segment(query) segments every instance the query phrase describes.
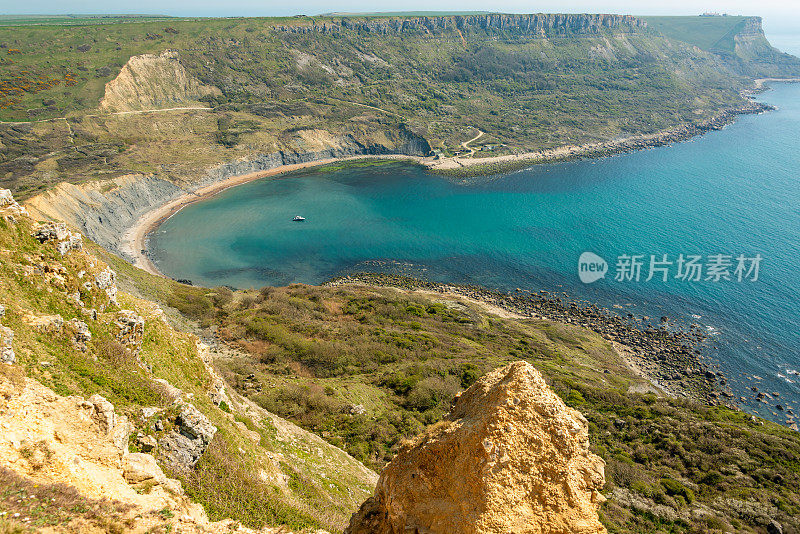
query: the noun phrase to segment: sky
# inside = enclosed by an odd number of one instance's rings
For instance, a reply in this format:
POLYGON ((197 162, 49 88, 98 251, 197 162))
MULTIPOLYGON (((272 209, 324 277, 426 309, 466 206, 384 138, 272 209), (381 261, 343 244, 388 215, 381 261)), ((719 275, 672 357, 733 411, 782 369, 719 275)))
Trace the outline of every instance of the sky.
POLYGON ((475 10, 517 13, 552 12, 588 12, 621 13, 639 15, 672 14, 698 14, 705 11, 724 12, 731 14, 758 15, 764 17, 766 32, 800 33, 800 2, 796 0, 672 0, 668 2, 661 0, 547 0, 538 2, 519 0, 386 0, 379 2, 373 0, 223 0, 141 0, 123 3, 97 0, 0 0, 0 14, 127 13, 158 14, 181 16, 270 16, 304 14, 311 15, 336 11, 360 12, 426 10, 475 10))

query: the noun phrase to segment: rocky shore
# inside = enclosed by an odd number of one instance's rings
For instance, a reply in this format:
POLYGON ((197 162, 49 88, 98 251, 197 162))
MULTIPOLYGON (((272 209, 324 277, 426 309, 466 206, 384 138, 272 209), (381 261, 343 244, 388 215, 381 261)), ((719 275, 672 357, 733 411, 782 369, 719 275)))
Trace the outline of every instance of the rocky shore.
POLYGON ((459 177, 467 177, 500 173, 537 164, 605 157, 682 142, 711 131, 719 130, 732 123, 739 115, 761 113, 775 109, 774 106, 749 100, 740 106, 721 111, 712 118, 695 123, 684 124, 651 134, 644 134, 603 142, 566 146, 540 151, 483 158, 467 158, 455 157, 436 160, 426 164, 431 171, 459 177))
POLYGON ((732 394, 726 389, 727 379, 704 360, 703 352, 708 337, 698 325, 681 325, 667 318, 636 317, 632 314, 619 315, 593 303, 573 300, 566 293, 534 292, 518 289, 511 294, 478 286, 443 284, 392 274, 360 273, 333 279, 324 285, 331 286, 358 284, 398 288, 404 290, 444 293, 478 301, 523 317, 544 319, 588 328, 613 343, 632 368, 668 395, 693 399, 713 405, 724 405, 736 408, 732 394))

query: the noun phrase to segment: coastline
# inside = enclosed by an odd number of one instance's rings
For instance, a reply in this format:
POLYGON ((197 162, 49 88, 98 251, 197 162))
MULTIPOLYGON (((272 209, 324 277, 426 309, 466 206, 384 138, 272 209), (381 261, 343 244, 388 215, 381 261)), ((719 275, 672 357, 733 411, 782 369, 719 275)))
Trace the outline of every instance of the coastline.
POLYGON ((545 320, 589 329, 607 340, 630 369, 647 383, 634 386, 633 392, 642 393, 652 392, 676 398, 690 399, 711 405, 724 405, 737 410, 733 395, 727 386, 727 379, 722 373, 714 370, 705 360, 702 353, 707 341, 705 333, 696 326, 644 317, 622 317, 598 305, 572 300, 564 293, 534 292, 518 289, 514 292, 505 292, 477 286, 431 282, 392 274, 362 273, 334 278, 322 285, 331 287, 354 285, 391 288, 399 291, 416 293, 431 297, 438 295, 462 300, 480 306, 491 313, 504 317, 522 319, 545 320))
POLYGON ((401 155, 360 155, 343 158, 330 158, 301 163, 278 166, 274 168, 231 177, 184 193, 177 198, 164 204, 140 217, 135 224, 126 230, 122 236, 121 247, 122 251, 128 254, 134 259, 133 265, 151 274, 164 277, 146 253, 147 236, 152 232, 162 223, 186 207, 193 204, 212 197, 230 188, 264 178, 283 174, 299 170, 341 162, 365 159, 383 159, 419 161, 423 158, 401 155))
MULTIPOLYGON (((232 177, 187 191, 178 197, 144 214, 122 234, 120 249, 133 259, 133 265, 157 276, 163 276, 146 253, 147 236, 162 223, 187 206, 212 197, 229 188, 267 177, 334 163, 368 159, 385 159, 401 161, 412 161, 426 167, 429 172, 461 178, 506 172, 538 164, 603 157, 662 146, 687 140, 710 131, 719 130, 731 123, 740 115, 759 113, 772 110, 772 106, 752 101, 739 107, 724 110, 715 116, 699 123, 684 124, 654 133, 637 135, 608 141, 575 145, 569 145, 539 151, 482 158, 471 158, 455 157, 436 159, 432 157, 411 156, 400 154, 359 155, 340 158, 329 158, 294 164, 285 165, 232 177)), ((763 88, 763 83, 771 81, 796 81, 792 80, 764 79, 755 81, 758 89, 763 88)))

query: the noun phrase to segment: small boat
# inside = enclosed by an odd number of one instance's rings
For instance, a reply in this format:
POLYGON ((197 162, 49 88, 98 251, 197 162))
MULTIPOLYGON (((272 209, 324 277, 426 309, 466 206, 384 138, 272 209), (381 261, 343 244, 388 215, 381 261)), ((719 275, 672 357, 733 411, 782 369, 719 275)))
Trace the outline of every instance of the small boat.
POLYGON ((305 218, 299 215, 296 215, 292 220, 296 222, 300 222, 305 220, 305 218))

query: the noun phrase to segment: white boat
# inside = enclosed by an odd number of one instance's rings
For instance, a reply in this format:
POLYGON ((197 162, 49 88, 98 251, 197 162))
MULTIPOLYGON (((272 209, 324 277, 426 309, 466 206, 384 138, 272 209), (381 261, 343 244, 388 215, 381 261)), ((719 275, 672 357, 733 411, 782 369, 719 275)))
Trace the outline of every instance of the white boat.
POLYGON ((296 215, 293 219, 293 221, 297 222, 304 221, 305 219, 305 218, 299 215, 296 215))

